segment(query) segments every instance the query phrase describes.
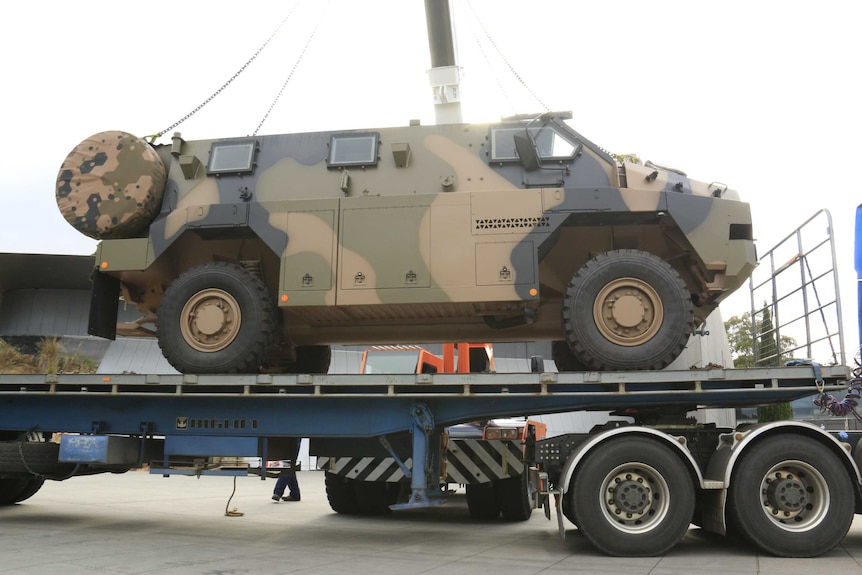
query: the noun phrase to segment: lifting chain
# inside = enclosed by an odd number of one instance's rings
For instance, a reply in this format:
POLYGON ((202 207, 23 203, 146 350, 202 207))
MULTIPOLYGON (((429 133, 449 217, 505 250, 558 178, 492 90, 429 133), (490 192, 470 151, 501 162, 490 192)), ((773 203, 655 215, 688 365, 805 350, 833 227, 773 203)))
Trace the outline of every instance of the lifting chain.
POLYGON ((320 18, 308 38, 299 56, 295 62, 293 67, 281 87, 272 103, 253 133, 252 136, 256 136, 263 124, 266 120, 278 101, 292 77, 303 57, 316 32, 324 18, 329 6, 329 0, 321 13, 320 18))
POLYGON ((277 34, 296 10, 300 3, 299 1, 281 22, 275 30, 250 58, 241 67, 237 72, 204 101, 191 111, 170 126, 154 134, 144 137, 145 140, 152 144, 157 139, 166 133, 170 132, 199 111, 211 101, 233 82, 256 58, 266 47, 277 34))
POLYGON ((502 53, 491 36, 490 36, 481 20, 479 18, 470 0, 466 0, 466 4, 472 13, 479 25, 483 33, 492 47, 500 57, 509 70, 533 98, 543 107, 546 112, 551 112, 550 108, 538 97, 517 72, 508 60, 502 53))
POLYGON ((36 477, 41 477, 41 475, 32 470, 27 463, 23 450, 23 446, 24 442, 23 440, 19 440, 18 445, 18 450, 21 462, 27 472, 36 477))

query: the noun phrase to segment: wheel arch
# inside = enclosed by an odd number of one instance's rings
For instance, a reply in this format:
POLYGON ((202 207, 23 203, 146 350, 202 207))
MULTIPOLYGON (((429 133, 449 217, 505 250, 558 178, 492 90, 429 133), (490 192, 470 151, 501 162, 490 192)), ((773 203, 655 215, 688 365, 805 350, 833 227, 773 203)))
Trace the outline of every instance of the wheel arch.
POLYGON ((164 292, 182 274, 199 265, 221 261, 239 264, 245 261, 260 261, 260 272, 268 288, 274 295, 277 291, 281 272, 280 254, 249 228, 233 229, 222 236, 202 234, 190 229, 185 230, 149 263, 141 262, 145 267, 139 270, 122 271, 118 273, 127 300, 136 304, 142 313, 154 314, 160 306, 164 292))
POLYGON ((573 478, 583 461, 589 453, 610 441, 617 441, 624 437, 643 437, 660 444, 665 444, 672 447, 671 451, 680 458, 686 467, 692 480, 697 487, 704 489, 704 480, 702 472, 685 444, 684 438, 670 435, 661 431, 647 427, 629 426, 604 431, 592 437, 580 444, 567 460, 560 475, 561 482, 558 487, 564 495, 569 491, 573 478))

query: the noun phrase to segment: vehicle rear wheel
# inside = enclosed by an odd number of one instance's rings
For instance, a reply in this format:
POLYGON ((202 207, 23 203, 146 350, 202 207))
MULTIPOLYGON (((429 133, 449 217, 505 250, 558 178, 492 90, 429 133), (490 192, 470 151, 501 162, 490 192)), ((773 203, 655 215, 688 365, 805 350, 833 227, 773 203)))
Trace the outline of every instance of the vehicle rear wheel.
POLYGON ((820 555, 830 550, 842 540, 849 530, 854 514, 853 486, 848 472, 834 453, 815 440, 804 436, 766 438, 746 449, 736 466, 729 486, 728 501, 730 522, 740 534, 760 549, 773 555, 787 557, 810 557, 820 555))
POLYGON ((26 500, 40 490, 44 483, 45 479, 41 477, 32 476, 24 478, 6 478, 0 479, 0 505, 11 505, 26 500))
POLYGON ((355 483, 356 500, 359 513, 363 515, 384 515, 391 512, 390 505, 396 503, 399 490, 399 485, 395 483, 358 481, 358 479, 355 483))
POLYGON ((185 373, 257 373, 274 344, 277 319, 275 306, 262 279, 237 264, 215 262, 193 267, 174 281, 163 297, 156 322, 159 344, 165 357, 179 371, 185 373))
POLYGON ((596 548, 611 556, 653 556, 665 553, 675 545, 687 531, 694 512, 695 494, 693 482, 682 460, 668 447, 648 438, 638 437, 622 437, 608 441, 589 453, 579 466, 573 479, 572 511, 579 529, 596 548))
POLYGON ((559 372, 566 372, 583 371, 587 369, 583 363, 575 357, 567 341, 557 340, 552 342, 551 353, 552 351, 552 358, 559 372))
POLYGON ((332 510, 337 513, 349 515, 355 515, 359 513, 360 509, 357 501, 356 490, 354 486, 355 480, 344 477, 330 472, 325 472, 325 487, 328 501, 332 510))
POLYGON ((24 476, 35 474, 54 477, 65 477, 74 470, 74 464, 59 462, 59 445, 55 443, 42 441, 5 441, 0 443, 0 473, 15 474, 24 476))
POLYGON ((690 295, 680 275, 664 260, 647 252, 636 250, 617 250, 598 255, 586 263, 572 278, 565 293, 562 309, 562 322, 567 341, 575 358, 590 370, 607 370, 661 369, 671 363, 683 350, 693 329, 693 306, 690 295))
POLYGON ((525 472, 516 477, 511 477, 498 481, 497 486, 497 499, 503 518, 509 521, 525 521, 529 519, 533 511, 528 474, 525 468, 525 472))
POLYGON ((497 497, 494 483, 483 483, 467 484, 465 489, 469 512, 472 519, 487 520, 497 519, 500 514, 500 506, 497 497))
POLYGON ((316 345, 314 346, 297 346, 296 351, 296 362, 291 364, 288 373, 321 374, 328 373, 331 361, 331 347, 326 345, 316 345))

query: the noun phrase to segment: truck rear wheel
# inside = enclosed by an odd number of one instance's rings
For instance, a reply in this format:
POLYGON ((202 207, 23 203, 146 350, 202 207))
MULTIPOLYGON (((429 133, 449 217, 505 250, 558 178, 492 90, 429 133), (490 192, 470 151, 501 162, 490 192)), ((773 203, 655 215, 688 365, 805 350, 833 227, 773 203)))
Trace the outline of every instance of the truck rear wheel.
POLYGON ((674 546, 686 533, 694 512, 695 494, 693 482, 682 460, 667 447, 654 440, 641 437, 624 437, 613 439, 590 452, 578 468, 573 479, 572 514, 579 529, 596 548, 611 556, 651 556, 663 554, 674 546))
POLYGON ((576 359, 592 370, 625 370, 660 369, 668 365, 682 352, 693 329, 693 306, 690 295, 681 277, 670 265, 657 256, 638 250, 617 250, 601 254, 586 263, 572 278, 565 293, 562 309, 562 321, 566 339, 576 359))
POLYGON ((157 325, 158 341, 164 355, 177 370, 184 373, 257 373, 275 342, 276 310, 264 282, 258 277, 239 265, 222 262, 215 262, 193 267, 175 280, 165 294, 158 312, 157 325))
POLYGON ((527 470, 525 469, 524 473, 516 477, 511 477, 497 481, 496 489, 498 502, 503 518, 509 521, 527 521, 531 516, 533 509, 527 470))
POLYGON ((737 464, 731 480, 728 496, 730 520, 737 531, 758 548, 773 555, 788 557, 810 557, 820 555, 830 550, 842 540, 849 530, 854 514, 854 494, 850 476, 836 455, 817 441, 803 436, 766 438, 746 450, 737 464))
POLYGON ((40 490, 46 480, 42 477, 32 477, 24 478, 6 478, 0 479, 0 505, 11 505, 26 500, 40 490))
POLYGON ((384 515, 391 512, 390 505, 395 504, 397 501, 400 485, 396 483, 357 481, 356 479, 355 484, 356 499, 359 513, 362 515, 384 515))
POLYGON ((359 513, 360 509, 357 501, 356 490, 354 486, 355 480, 338 475, 334 473, 325 472, 325 487, 328 501, 332 510, 337 513, 349 515, 355 515, 359 513))
POLYGON ((470 515, 473 519, 486 520, 492 520, 497 519, 500 515, 501 509, 498 501, 495 487, 493 483, 489 482, 481 483, 467 484, 465 488, 468 507, 470 515))

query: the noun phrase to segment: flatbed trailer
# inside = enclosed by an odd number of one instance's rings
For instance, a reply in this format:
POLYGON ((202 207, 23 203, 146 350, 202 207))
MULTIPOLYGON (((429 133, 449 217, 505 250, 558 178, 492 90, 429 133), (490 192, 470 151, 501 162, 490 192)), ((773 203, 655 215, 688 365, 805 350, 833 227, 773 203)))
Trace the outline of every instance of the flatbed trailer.
POLYGON ((691 521, 718 533, 739 532, 763 550, 779 555, 804 556, 821 554, 843 539, 855 513, 861 511, 858 435, 845 432, 832 434, 807 423, 788 421, 730 429, 698 424, 685 415, 698 407, 731 407, 761 405, 844 391, 852 374, 843 366, 801 365, 773 368, 611 372, 367 375, 138 375, 0 375, 0 480, 5 504, 31 497, 45 480, 149 466, 152 473, 245 474, 248 470, 219 466, 214 458, 245 456, 277 459, 283 444, 295 437, 310 437, 313 444, 330 440, 392 457, 405 471, 400 500, 387 491, 327 479, 328 497, 341 502, 359 496, 367 509, 419 507, 442 503, 449 492, 439 484, 441 435, 446 426, 485 418, 584 410, 610 411, 631 416, 632 423, 614 423, 588 433, 559 436, 529 445, 517 483, 525 486, 527 517, 533 508, 555 506, 561 533, 567 517, 601 550, 611 555, 648 555, 666 552, 683 536, 691 521))

